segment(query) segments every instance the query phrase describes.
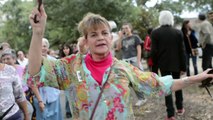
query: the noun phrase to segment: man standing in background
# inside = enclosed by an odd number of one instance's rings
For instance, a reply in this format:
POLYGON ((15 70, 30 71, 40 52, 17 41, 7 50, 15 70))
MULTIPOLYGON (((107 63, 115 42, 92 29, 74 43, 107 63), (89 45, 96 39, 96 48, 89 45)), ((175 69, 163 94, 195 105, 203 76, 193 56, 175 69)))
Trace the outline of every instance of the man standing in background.
MULTIPOLYGON (((181 74, 186 71, 186 60, 184 42, 183 35, 181 31, 174 28, 173 29, 174 22, 174 18, 171 12, 169 11, 162 11, 160 12, 159 21, 160 27, 154 30, 153 31, 151 35, 152 44, 151 51, 151 56, 153 60, 153 72, 157 72, 157 68, 159 68, 162 76, 171 75, 175 79, 179 79, 181 74)), ((166 120, 175 120, 175 110, 173 104, 173 98, 171 93, 170 95, 169 95, 165 97, 165 101, 167 109, 167 113, 166 120)), ((184 107, 183 106, 183 97, 182 90, 180 90, 175 92, 176 103, 177 113, 179 115, 183 115, 185 111, 184 107)))
MULTIPOLYGON (((212 24, 208 21, 205 14, 199 14, 198 19, 199 20, 198 23, 199 36, 199 40, 203 50, 202 62, 202 66, 203 70, 206 70, 208 68, 212 68, 212 64, 213 48, 213 28, 212 24)), ((213 19, 212 16, 213 15, 209 15, 210 18, 213 19)))
MULTIPOLYGON (((118 48, 121 49, 122 53, 122 60, 123 60, 137 67, 142 70, 143 70, 142 64, 141 61, 141 53, 142 51, 141 46, 142 40, 138 37, 140 36, 134 35, 132 33, 132 25, 129 23, 124 23, 122 27, 122 31, 119 32, 119 35, 120 39, 118 44, 118 48)), ((138 98, 139 99, 135 105, 138 106, 139 106, 143 105, 146 101, 146 100, 143 94, 140 93, 135 91, 136 94, 138 98)))

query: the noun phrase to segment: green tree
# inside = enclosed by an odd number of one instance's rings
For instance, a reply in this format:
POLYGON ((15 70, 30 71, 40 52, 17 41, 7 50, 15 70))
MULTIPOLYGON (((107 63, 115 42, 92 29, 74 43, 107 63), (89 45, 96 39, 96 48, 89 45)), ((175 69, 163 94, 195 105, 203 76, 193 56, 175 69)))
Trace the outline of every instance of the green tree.
MULTIPOLYGON (((45 7, 48 17, 47 24, 47 28, 45 33, 45 37, 49 39, 51 45, 56 47, 60 44, 66 42, 76 42, 76 39, 80 36, 77 27, 78 23, 83 17, 86 13, 90 12, 102 15, 109 20, 114 20, 117 24, 119 29, 123 22, 127 21, 133 24, 133 28, 138 31, 139 35, 144 38, 146 34, 146 29, 150 27, 156 27, 158 24, 158 17, 159 11, 164 10, 169 10, 175 15, 177 22, 182 20, 179 17, 183 9, 184 10, 196 10, 205 12, 211 10, 213 6, 212 0, 201 0, 197 1, 189 0, 180 0, 177 2, 170 0, 164 0, 160 3, 157 3, 154 7, 148 8, 145 4, 148 0, 135 0, 135 4, 133 0, 44 0, 45 7)), ((0 12, 0 16, 4 16, 0 18, 0 41, 6 41, 10 43, 15 49, 23 49, 28 50, 29 44, 31 37, 31 31, 28 16, 32 9, 36 5, 32 2, 24 2, 21 0, 8 0, 6 3, 0 6, 1 10, 0 12), (6 19, 1 18, 6 18, 6 19)))
POLYGON ((15 49, 22 49, 26 50, 28 48, 30 40, 31 35, 30 34, 29 27, 30 25, 28 20, 28 16, 33 5, 32 2, 23 2, 20 0, 9 0, 11 1, 7 1, 1 8, 5 20, 1 21, 3 22, 1 32, 1 41, 5 41, 11 44, 11 46, 15 49))
MULTIPOLYGON (((59 0, 51 0, 49 1, 45 1, 45 5, 46 11, 48 15, 48 25, 47 29, 48 33, 45 35, 53 42, 59 40, 61 41, 59 42, 72 41, 76 41, 76 40, 79 36, 79 34, 77 30, 77 26, 78 22, 82 19, 84 15, 90 12, 102 15, 103 16, 109 20, 114 20, 119 26, 124 20, 128 20, 135 17, 136 14, 135 7, 132 3, 133 2, 126 2, 126 0, 108 0, 104 1, 96 0, 64 0, 63 2, 59 0)), ((54 43, 58 44, 58 41, 54 43)))

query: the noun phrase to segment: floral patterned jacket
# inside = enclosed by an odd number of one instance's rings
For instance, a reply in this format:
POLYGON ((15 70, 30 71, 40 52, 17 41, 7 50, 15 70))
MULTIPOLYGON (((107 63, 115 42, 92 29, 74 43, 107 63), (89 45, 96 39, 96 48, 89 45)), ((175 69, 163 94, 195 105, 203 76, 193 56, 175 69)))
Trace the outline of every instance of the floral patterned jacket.
POLYGON ((94 80, 86 66, 84 59, 85 55, 77 54, 59 60, 53 61, 45 59, 43 61, 43 65, 40 72, 35 76, 30 76, 26 71, 25 78, 29 84, 35 84, 45 86, 49 86, 57 88, 69 90, 69 95, 70 107, 73 115, 72 119, 88 120, 91 114, 98 96, 100 92, 102 87, 106 80, 109 74, 109 80, 108 80, 101 98, 93 118, 95 120, 134 120, 134 117, 130 97, 130 90, 129 86, 130 82, 134 90, 153 96, 161 96, 166 95, 171 93, 170 87, 173 83, 173 80, 171 76, 159 77, 157 74, 149 72, 142 72, 137 68, 123 61, 120 61, 113 57, 113 65, 112 70, 110 74, 109 73, 110 68, 107 69, 103 77, 102 85, 100 85, 94 80))

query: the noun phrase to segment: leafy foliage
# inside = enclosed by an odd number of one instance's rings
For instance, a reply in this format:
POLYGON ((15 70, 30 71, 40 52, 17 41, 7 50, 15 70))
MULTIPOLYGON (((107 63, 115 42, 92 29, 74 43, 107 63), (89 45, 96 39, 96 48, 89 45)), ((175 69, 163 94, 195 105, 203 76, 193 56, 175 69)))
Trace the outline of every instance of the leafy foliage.
POLYGON ((28 21, 28 16, 32 8, 32 2, 23 2, 20 0, 13 0, 5 3, 1 8, 2 11, 6 20, 2 20, 3 24, 3 30, 2 28, 0 33, 1 37, 1 41, 6 41, 12 45, 14 49, 24 48, 26 48, 29 46, 30 38, 31 35, 30 34, 29 27, 30 25, 28 21))
MULTIPOLYGON (((77 26, 80 20, 89 12, 99 14, 103 16, 109 20, 114 20, 117 24, 118 27, 117 30, 118 31, 123 22, 129 22, 133 24, 133 28, 138 32, 142 39, 145 37, 147 28, 154 27, 158 26, 158 15, 159 11, 166 9, 172 11, 176 18, 177 22, 181 20, 179 16, 183 9, 192 10, 196 9, 202 11, 202 10, 209 11, 213 6, 213 2, 210 0, 201 0, 197 1, 191 0, 179 0, 179 2, 175 2, 171 0, 162 0, 161 4, 157 3, 154 7, 148 8, 145 4, 148 0, 84 0, 44 0, 45 7, 48 17, 47 24, 47 28, 45 33, 45 37, 49 39, 51 46, 57 48, 59 44, 66 42, 76 42, 77 38, 80 36, 77 30, 77 26)), ((32 0, 27 2, 22 0, 8 0, 6 3, 0 6, 0 16, 2 16, 0 20, 0 41, 6 41, 10 43, 13 48, 17 49, 21 49, 26 51, 29 47, 31 36, 31 30, 28 18, 28 16, 35 4, 32 0)))

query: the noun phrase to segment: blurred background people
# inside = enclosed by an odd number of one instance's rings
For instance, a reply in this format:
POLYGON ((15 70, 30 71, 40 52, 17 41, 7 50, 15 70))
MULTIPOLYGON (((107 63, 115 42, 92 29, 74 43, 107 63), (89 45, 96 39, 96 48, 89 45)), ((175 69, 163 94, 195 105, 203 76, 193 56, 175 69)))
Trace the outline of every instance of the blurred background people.
POLYGON ((147 61, 147 63, 149 71, 152 71, 153 61, 152 63, 151 52, 151 40, 150 36, 153 29, 151 28, 150 27, 147 31, 147 34, 144 41, 144 50, 142 54, 143 54, 143 56, 147 61))
POLYGON ((17 53, 18 58, 17 59, 17 60, 20 66, 21 65, 23 67, 24 67, 28 64, 28 60, 25 56, 25 55, 23 51, 19 50, 17 53))
POLYGON ((53 58, 58 58, 58 56, 55 50, 51 49, 49 49, 47 54, 50 56, 55 57, 53 58))
MULTIPOLYGON (((60 59, 70 55, 72 54, 72 50, 71 46, 67 43, 65 43, 60 47, 59 52, 59 57, 60 59)), ((66 96, 68 92, 69 91, 64 91, 67 92, 66 94, 65 92, 65 104, 66 118, 71 118, 72 116, 69 103, 68 98, 67 96, 66 96)))
POLYGON ((206 70, 208 68, 212 68, 212 61, 213 51, 212 53, 213 49, 213 28, 212 24, 208 21, 205 14, 199 14, 198 18, 199 22, 198 21, 199 36, 199 40, 203 50, 202 62, 202 66, 203 70, 206 70))

